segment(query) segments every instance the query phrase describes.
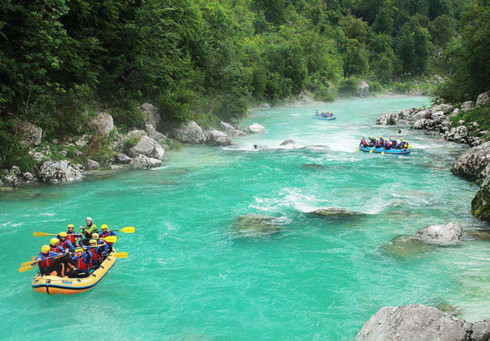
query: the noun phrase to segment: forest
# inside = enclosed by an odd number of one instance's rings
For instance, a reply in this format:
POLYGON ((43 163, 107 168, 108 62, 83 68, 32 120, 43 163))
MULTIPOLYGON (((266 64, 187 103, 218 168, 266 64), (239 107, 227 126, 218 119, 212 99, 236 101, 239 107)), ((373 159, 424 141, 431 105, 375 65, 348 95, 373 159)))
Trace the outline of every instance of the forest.
POLYGON ((405 83, 440 76, 443 80, 432 95, 453 102, 472 100, 480 93, 490 89, 490 8, 488 0, 180 0, 2 0, 0 8, 0 166, 7 167, 25 153, 25 147, 18 143, 17 125, 25 119, 41 127, 46 139, 63 139, 84 133, 87 122, 96 111, 109 110, 119 127, 139 127, 144 120, 137 107, 147 101, 158 107, 164 128, 191 119, 203 125, 213 125, 216 120, 236 121, 245 116, 249 105, 263 101, 275 103, 309 89, 318 100, 330 101, 339 95, 353 95, 360 80, 368 80, 371 91, 375 92, 394 84, 402 91, 405 83))

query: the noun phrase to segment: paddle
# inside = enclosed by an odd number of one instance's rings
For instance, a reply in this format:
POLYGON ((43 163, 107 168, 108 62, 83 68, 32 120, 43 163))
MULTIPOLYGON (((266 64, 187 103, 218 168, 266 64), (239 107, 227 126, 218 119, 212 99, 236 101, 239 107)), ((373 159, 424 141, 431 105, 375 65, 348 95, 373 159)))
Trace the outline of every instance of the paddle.
POLYGON ((135 227, 133 226, 128 226, 130 227, 125 227, 114 231, 117 231, 125 233, 134 233, 135 231, 135 227))
MULTIPOLYGON (((109 237, 102 238, 100 238, 109 243, 113 243, 117 242, 117 236, 107 236, 109 237)), ((36 237, 41 237, 53 235, 59 235, 57 234, 53 234, 42 232, 33 232, 33 236, 36 237)), ((127 233, 133 233, 134 231, 134 227, 131 228, 133 228, 133 232, 124 232, 127 233)), ((131 229, 128 230, 131 231, 131 229)), ((132 227, 127 227, 130 228, 132 227)), ((126 229, 125 227, 124 229, 126 229)), ((121 230, 123 230, 122 228, 121 230)))
MULTIPOLYGON (((55 234, 54 233, 38 232, 33 232, 33 236, 36 237, 37 237, 54 236, 52 235, 56 236, 60 234, 59 233, 55 234)), ((80 236, 80 234, 75 234, 75 236, 80 236)))

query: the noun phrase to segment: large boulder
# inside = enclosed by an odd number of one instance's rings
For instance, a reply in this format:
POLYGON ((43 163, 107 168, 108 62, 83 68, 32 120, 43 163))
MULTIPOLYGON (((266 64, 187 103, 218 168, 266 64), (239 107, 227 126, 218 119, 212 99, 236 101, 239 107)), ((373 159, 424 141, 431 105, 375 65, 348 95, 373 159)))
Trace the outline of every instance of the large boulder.
POLYGON ((145 103, 140 107, 143 112, 145 116, 145 122, 151 124, 153 127, 158 128, 159 124, 160 124, 161 118, 157 108, 151 104, 147 103, 145 103))
POLYGON ((87 161, 86 159, 84 166, 86 170, 95 170, 99 168, 100 168, 100 164, 97 161, 89 159, 87 161))
POLYGON ((471 203, 471 212, 475 218, 486 221, 490 221, 490 175, 483 183, 479 188, 476 194, 471 203))
POLYGON ((20 141, 22 143, 29 146, 37 146, 41 144, 43 131, 41 128, 27 121, 24 121, 19 124, 18 129, 21 138, 20 141))
POLYGON ((428 109, 424 109, 414 113, 413 114, 412 116, 414 120, 423 119, 430 119, 432 116, 431 110, 428 109))
POLYGON ((132 159, 130 163, 130 167, 132 168, 139 169, 148 169, 158 167, 162 165, 162 161, 158 159, 152 158, 150 158, 144 155, 140 154, 139 155, 132 159))
POLYGON ((478 96, 476 102, 476 106, 479 107, 484 106, 490 98, 490 91, 486 91, 478 96))
POLYGON ((457 244, 462 236, 462 229, 460 224, 456 223, 448 223, 446 224, 429 226, 421 230, 416 233, 415 238, 425 243, 441 245, 446 245, 457 244))
POLYGON ((490 339, 490 319, 485 319, 487 320, 484 320, 473 323, 472 329, 471 340, 474 341, 489 341, 490 339))
POLYGON ((197 144, 201 144, 206 142, 206 137, 202 128, 195 122, 191 120, 186 123, 181 125, 180 127, 173 130, 172 134, 174 138, 180 142, 185 143, 197 144))
POLYGON ((165 154, 165 150, 163 148, 158 142, 147 136, 142 136, 138 143, 133 147, 129 149, 129 154, 131 157, 135 157, 141 154, 150 158, 155 158, 161 160, 163 160, 165 154))
POLYGON ((224 130, 225 130, 229 137, 234 138, 234 137, 245 136, 246 134, 240 127, 236 127, 228 123, 221 121, 220 123, 220 127, 224 130))
POLYGON ((12 173, 9 173, 5 175, 3 181, 5 185, 13 187, 17 187, 21 185, 21 180, 17 175, 12 173))
POLYGON ((128 164, 131 160, 132 159, 128 156, 122 153, 118 153, 115 157, 115 161, 118 163, 124 164, 128 164))
POLYGON ((145 124, 145 129, 148 134, 149 137, 159 142, 162 142, 166 140, 167 138, 165 135, 157 131, 156 130, 153 124, 152 124, 148 122, 146 123, 145 124))
POLYGON ((395 114, 387 113, 388 114, 383 114, 376 119, 376 125, 396 125, 396 116, 395 114))
POLYGON ((39 169, 38 174, 40 181, 44 182, 53 183, 66 182, 79 181, 83 179, 83 176, 79 169, 74 165, 70 164, 67 160, 56 161, 50 160, 43 163, 39 169))
POLYGON ((461 110, 464 112, 466 112, 472 109, 473 107, 473 102, 471 101, 466 101, 461 104, 461 110))
POLYGON ((434 124, 434 121, 430 119, 418 119, 413 123, 412 128, 415 129, 427 129, 431 128, 434 124))
POLYGON ((207 144, 211 146, 228 146, 232 144, 232 142, 228 136, 224 133, 220 131, 213 129, 208 129, 205 131, 205 135, 207 139, 207 144))
POLYGON ((431 109, 433 113, 438 111, 442 111, 445 114, 447 114, 453 110, 453 105, 449 104, 440 104, 433 106, 432 109, 431 109))
POLYGON ((448 141, 465 142, 468 136, 468 130, 466 126, 462 125, 460 126, 451 128, 444 136, 444 138, 448 141))
POLYGON ((93 133, 98 134, 104 136, 108 136, 114 128, 114 124, 112 116, 106 113, 99 113, 97 116, 92 119, 89 123, 90 128, 94 130, 93 133))
MULTIPOLYGON (((401 341, 405 340, 430 341, 434 340, 455 341, 466 341, 471 340, 472 328, 472 324, 443 312, 436 308, 425 306, 421 304, 411 304, 398 307, 383 307, 374 315, 364 325, 357 335, 359 339, 364 340, 388 341, 393 340, 401 341)), ((485 325, 479 326, 479 334, 483 335, 485 325)))
POLYGON ((457 175, 461 176, 470 180, 474 180, 480 177, 480 175, 490 162, 490 142, 487 142, 472 148, 468 150, 462 155, 457 158, 454 164, 450 168, 451 172, 457 175))
POLYGON ((254 123, 248 127, 248 131, 252 133, 261 133, 265 131, 265 127, 257 123, 254 123))

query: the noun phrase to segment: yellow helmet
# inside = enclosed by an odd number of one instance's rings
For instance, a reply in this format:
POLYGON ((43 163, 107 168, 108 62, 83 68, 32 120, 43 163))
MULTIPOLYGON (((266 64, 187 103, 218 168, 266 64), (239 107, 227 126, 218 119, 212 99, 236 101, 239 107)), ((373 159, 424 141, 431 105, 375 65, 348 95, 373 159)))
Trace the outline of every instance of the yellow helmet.
POLYGON ((59 233, 60 238, 61 237, 67 237, 67 232, 63 232, 65 231, 59 233))
POLYGON ((101 227, 102 230, 107 229, 108 229, 108 225, 106 224, 102 224, 101 227))
POLYGON ((97 244, 97 241, 95 239, 91 239, 89 243, 92 245, 93 244, 97 244))
POLYGON ((72 224, 68 224, 67 228, 73 228, 76 227, 72 224))
POLYGON ((380 136, 379 136, 380 139, 384 137, 380 136))
POLYGON ((46 254, 50 251, 50 247, 47 245, 43 245, 41 248, 41 252, 45 254, 46 254))
POLYGON ((402 141, 404 141, 404 138, 399 139, 402 141))
POLYGON ((99 234, 97 233, 92 233, 92 239, 96 240, 99 239, 99 234))
POLYGON ((52 238, 50 241, 51 246, 56 246, 57 243, 59 243, 59 239, 57 238, 52 238))
POLYGON ((81 247, 77 247, 75 250, 75 253, 82 252, 83 252, 83 249, 81 247))

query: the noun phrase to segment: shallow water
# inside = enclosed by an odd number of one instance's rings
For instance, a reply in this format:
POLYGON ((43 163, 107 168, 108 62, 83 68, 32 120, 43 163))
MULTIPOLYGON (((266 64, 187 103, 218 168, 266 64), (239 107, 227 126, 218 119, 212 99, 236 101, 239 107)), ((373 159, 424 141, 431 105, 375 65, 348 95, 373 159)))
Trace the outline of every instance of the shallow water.
POLYGON ((317 104, 254 110, 244 125, 257 122, 265 126, 267 132, 236 139, 238 148, 185 147, 181 152, 171 152, 165 167, 156 170, 118 173, 107 179, 60 186, 28 187, 0 194, 0 233, 2 270, 0 274, 0 318, 3 322, 0 339, 52 339, 53 335, 77 335, 84 330, 93 339, 126 340, 133 339, 222 340, 279 339, 348 340, 353 338, 364 322, 382 306, 415 303, 455 305, 461 312, 461 316, 472 321, 490 317, 489 241, 466 240, 458 247, 432 248, 423 252, 387 253, 390 241, 398 235, 413 233, 429 224, 460 221, 467 230, 482 227, 468 212, 476 188, 450 173, 447 167, 464 147, 411 131, 406 136, 416 151, 408 157, 384 156, 356 152, 360 135, 399 136, 396 128, 377 127, 372 124, 379 113, 428 104, 426 97, 388 97, 336 101, 322 108, 317 104), (17 273, 18 265, 35 254, 47 239, 31 237, 33 231, 59 232, 69 223, 82 224, 86 215, 92 216, 97 226, 106 223, 113 227, 136 226, 136 234, 120 235, 117 249, 129 253, 129 258, 119 260, 109 275, 91 292, 73 296, 47 296, 33 292, 29 284, 35 272, 17 273), (246 214, 273 216, 277 233, 241 234, 236 231, 237 218, 246 214), (335 219, 308 214, 315 209, 333 206, 366 213, 364 217, 335 219), (332 110, 339 116, 336 122, 313 120, 310 115, 318 108, 332 110), (278 148, 282 140, 295 139, 296 145, 278 148), (254 151, 253 144, 262 148, 254 151))

